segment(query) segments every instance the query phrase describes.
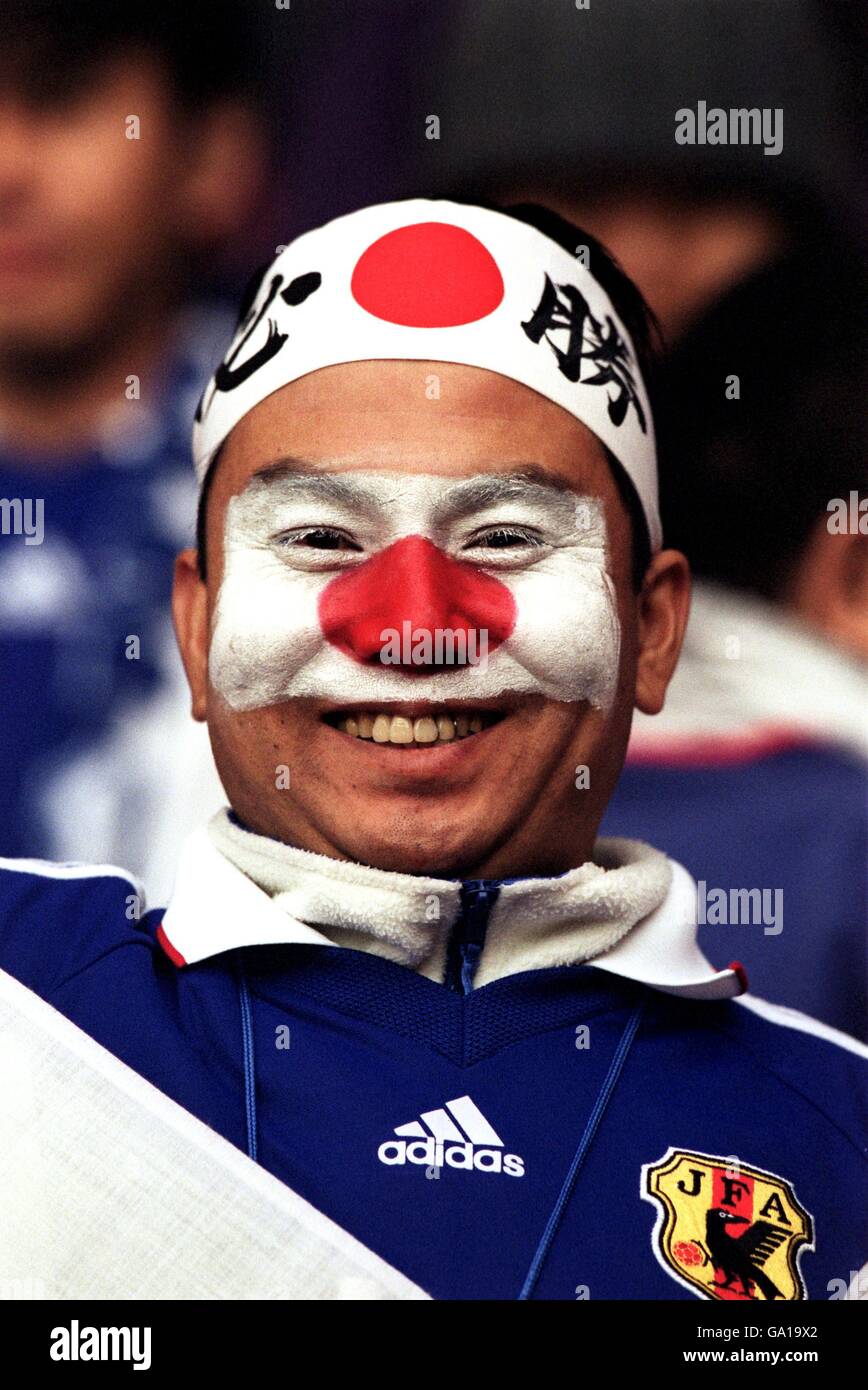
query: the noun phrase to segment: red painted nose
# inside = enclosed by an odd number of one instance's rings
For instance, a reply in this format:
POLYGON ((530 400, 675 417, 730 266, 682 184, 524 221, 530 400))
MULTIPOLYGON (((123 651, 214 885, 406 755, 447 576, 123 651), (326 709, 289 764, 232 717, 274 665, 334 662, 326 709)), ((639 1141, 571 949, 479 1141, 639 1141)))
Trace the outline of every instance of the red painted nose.
POLYGON ((515 625, 516 607, 512 593, 503 583, 468 564, 453 560, 424 536, 406 536, 361 565, 333 579, 324 590, 318 603, 321 629, 328 640, 359 663, 379 664, 385 641, 384 632, 404 633, 404 624, 409 622, 411 633, 422 632, 434 639, 438 630, 475 635, 476 651, 483 631, 485 635, 489 653, 507 638, 515 625))

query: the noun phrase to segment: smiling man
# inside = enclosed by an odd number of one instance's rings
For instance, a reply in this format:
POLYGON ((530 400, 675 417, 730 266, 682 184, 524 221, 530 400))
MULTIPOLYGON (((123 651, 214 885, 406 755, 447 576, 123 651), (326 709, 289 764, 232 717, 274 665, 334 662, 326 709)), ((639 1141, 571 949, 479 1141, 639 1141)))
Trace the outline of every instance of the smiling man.
POLYGON ((201 491, 199 545, 176 562, 175 621, 197 719, 205 720, 230 806, 185 846, 170 906, 129 921, 135 891, 119 872, 6 861, 3 965, 12 974, 436 1299, 688 1298, 759 1300, 825 1298, 865 1262, 865 1174, 857 1140, 865 1048, 806 1018, 750 999, 740 967, 710 965, 695 946, 695 886, 682 868, 644 843, 597 839, 597 827, 620 770, 634 709, 658 712, 677 658, 688 609, 687 561, 661 546, 642 301, 592 239, 543 211, 415 200, 363 209, 297 239, 256 283, 233 342, 198 408, 193 447, 201 491))

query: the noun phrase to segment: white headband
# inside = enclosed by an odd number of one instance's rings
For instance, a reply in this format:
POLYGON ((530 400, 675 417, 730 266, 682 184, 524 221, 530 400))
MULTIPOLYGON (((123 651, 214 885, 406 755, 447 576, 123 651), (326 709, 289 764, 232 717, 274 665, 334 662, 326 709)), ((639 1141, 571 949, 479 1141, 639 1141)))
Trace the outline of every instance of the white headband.
POLYGON ((443 200, 414 199, 362 208, 301 236, 280 252, 264 277, 222 363, 203 394, 193 432, 193 454, 200 486, 215 453, 241 418, 274 390, 329 365, 377 359, 442 361, 487 369, 530 387, 580 420, 608 447, 632 481, 642 505, 654 551, 661 545, 653 420, 631 341, 609 298, 582 261, 540 231, 504 213, 443 200))

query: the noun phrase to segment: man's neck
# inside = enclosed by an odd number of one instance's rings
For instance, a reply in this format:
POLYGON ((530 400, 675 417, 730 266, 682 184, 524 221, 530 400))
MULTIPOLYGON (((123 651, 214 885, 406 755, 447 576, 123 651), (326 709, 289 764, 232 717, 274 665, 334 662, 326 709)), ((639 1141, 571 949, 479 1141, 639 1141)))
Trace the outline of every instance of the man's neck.
POLYGON ((302 850, 344 863, 356 864, 384 872, 405 874, 412 878, 463 880, 510 880, 534 877, 554 877, 592 861, 600 816, 587 823, 569 825, 569 835, 541 834, 531 818, 506 842, 484 852, 481 857, 454 864, 433 860, 426 854, 418 861, 409 842, 405 854, 384 861, 362 854, 355 855, 338 845, 310 826, 279 827, 265 822, 259 815, 227 809, 228 822, 249 834, 295 850, 302 850))

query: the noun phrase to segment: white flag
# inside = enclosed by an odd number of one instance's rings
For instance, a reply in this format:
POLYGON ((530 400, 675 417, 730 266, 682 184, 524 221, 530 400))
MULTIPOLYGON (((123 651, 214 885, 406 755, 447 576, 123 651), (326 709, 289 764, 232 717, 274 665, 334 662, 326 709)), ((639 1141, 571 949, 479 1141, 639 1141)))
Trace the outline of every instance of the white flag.
POLYGON ((416 1300, 430 1297, 381 1258, 127 1066, 19 982, 0 971, 0 1297, 7 1299, 191 1299, 416 1300))

